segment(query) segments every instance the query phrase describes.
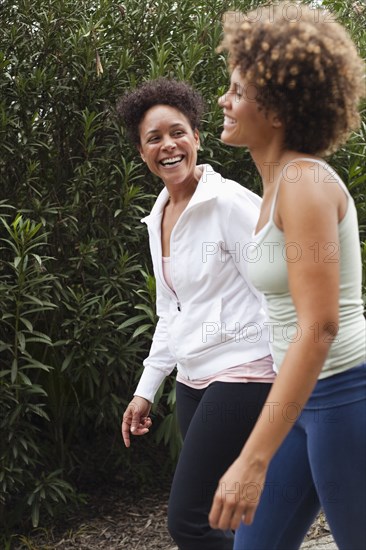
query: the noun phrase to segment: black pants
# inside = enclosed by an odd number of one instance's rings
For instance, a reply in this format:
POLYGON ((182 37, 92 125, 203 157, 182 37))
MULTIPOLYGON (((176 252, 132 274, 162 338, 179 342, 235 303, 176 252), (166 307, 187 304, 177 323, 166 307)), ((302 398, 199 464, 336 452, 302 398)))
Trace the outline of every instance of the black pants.
POLYGON ((272 385, 265 383, 236 383, 214 382, 207 388, 200 391, 177 382, 177 406, 178 418, 184 442, 175 473, 170 494, 168 513, 168 526, 170 533, 180 550, 233 550, 233 533, 210 529, 208 515, 219 479, 239 454, 258 417, 272 385))

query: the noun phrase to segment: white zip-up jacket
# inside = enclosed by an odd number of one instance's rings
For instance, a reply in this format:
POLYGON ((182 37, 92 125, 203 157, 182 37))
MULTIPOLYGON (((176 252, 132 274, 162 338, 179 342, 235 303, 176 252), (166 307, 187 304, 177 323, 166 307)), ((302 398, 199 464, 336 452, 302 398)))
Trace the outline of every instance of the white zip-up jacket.
POLYGON ((144 370, 135 393, 153 403, 155 394, 164 378, 171 373, 175 366, 184 378, 192 380, 208 377, 227 368, 256 360, 270 354, 268 329, 261 295, 250 283, 247 276, 248 247, 253 246, 253 232, 257 222, 261 200, 258 196, 235 182, 224 178, 209 165, 203 165, 203 172, 192 198, 173 228, 170 241, 170 257, 171 277, 175 293, 169 288, 164 279, 162 265, 161 225, 164 208, 168 200, 168 192, 165 187, 159 195, 150 214, 141 221, 147 224, 156 285, 158 321, 149 355, 144 362, 144 370))

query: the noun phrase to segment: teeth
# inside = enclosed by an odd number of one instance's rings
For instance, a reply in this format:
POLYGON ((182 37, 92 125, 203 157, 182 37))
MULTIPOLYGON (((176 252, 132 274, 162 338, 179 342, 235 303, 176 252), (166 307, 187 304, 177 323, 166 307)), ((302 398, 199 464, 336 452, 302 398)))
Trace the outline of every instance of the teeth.
POLYGON ((227 116, 225 116, 224 119, 224 124, 230 125, 235 124, 235 120, 227 116))
POLYGON ((172 164, 179 162, 183 159, 183 156, 176 156, 171 158, 162 160, 161 162, 164 166, 172 164))

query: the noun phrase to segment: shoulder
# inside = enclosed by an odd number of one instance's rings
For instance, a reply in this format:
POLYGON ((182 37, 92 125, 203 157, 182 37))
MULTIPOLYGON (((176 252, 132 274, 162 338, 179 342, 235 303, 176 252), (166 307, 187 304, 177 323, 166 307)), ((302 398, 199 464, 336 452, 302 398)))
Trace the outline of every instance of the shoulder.
POLYGON ((231 223, 235 219, 239 219, 241 224, 248 223, 251 227, 258 217, 261 204, 261 198, 247 188, 235 181, 224 177, 218 172, 214 171, 210 165, 204 165, 204 168, 201 181, 205 196, 215 197, 215 211, 224 224, 231 223))
POLYGON ((318 197, 329 192, 334 185, 337 189, 340 185, 345 188, 344 184, 340 177, 333 168, 324 161, 317 159, 310 159, 296 159, 285 166, 282 173, 279 192, 284 195, 294 193, 300 193, 301 196, 310 198, 313 196, 318 197))
POLYGON ((226 180, 221 188, 219 196, 219 203, 227 208, 230 207, 232 211, 240 211, 246 213, 246 214, 251 213, 258 215, 261 206, 262 198, 247 188, 236 182, 231 180, 226 180))
POLYGON ((243 185, 233 180, 226 178, 217 172, 206 172, 207 177, 211 179, 210 184, 214 185, 218 196, 221 201, 234 202, 237 200, 248 203, 248 205, 253 205, 253 204, 259 208, 261 204, 262 199, 255 193, 243 185))
POLYGON ((330 222, 336 221, 336 216, 339 205, 339 194, 342 194, 338 182, 339 178, 329 165, 325 163, 297 160, 286 166, 283 172, 278 194, 278 212, 281 223, 284 227, 302 227, 312 231, 320 226, 326 220, 330 222))

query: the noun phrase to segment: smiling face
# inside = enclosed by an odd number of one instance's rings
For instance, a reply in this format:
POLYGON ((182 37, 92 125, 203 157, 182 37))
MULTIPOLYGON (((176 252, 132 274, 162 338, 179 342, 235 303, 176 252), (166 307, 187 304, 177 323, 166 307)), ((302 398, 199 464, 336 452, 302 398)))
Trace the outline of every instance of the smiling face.
POLYGON ((148 110, 139 126, 140 134, 140 143, 139 150, 142 158, 152 172, 161 178, 165 184, 175 185, 193 181, 196 169, 197 155, 199 144, 199 135, 198 130, 193 130, 186 116, 177 109, 166 105, 156 105, 148 110))
POLYGON ((246 146, 251 150, 265 146, 278 133, 278 129, 282 126, 277 116, 272 113, 265 114, 259 107, 256 101, 257 90, 254 84, 247 83, 240 72, 238 68, 235 68, 231 75, 229 90, 218 100, 224 112, 224 121, 221 139, 224 143, 233 146, 246 146))

